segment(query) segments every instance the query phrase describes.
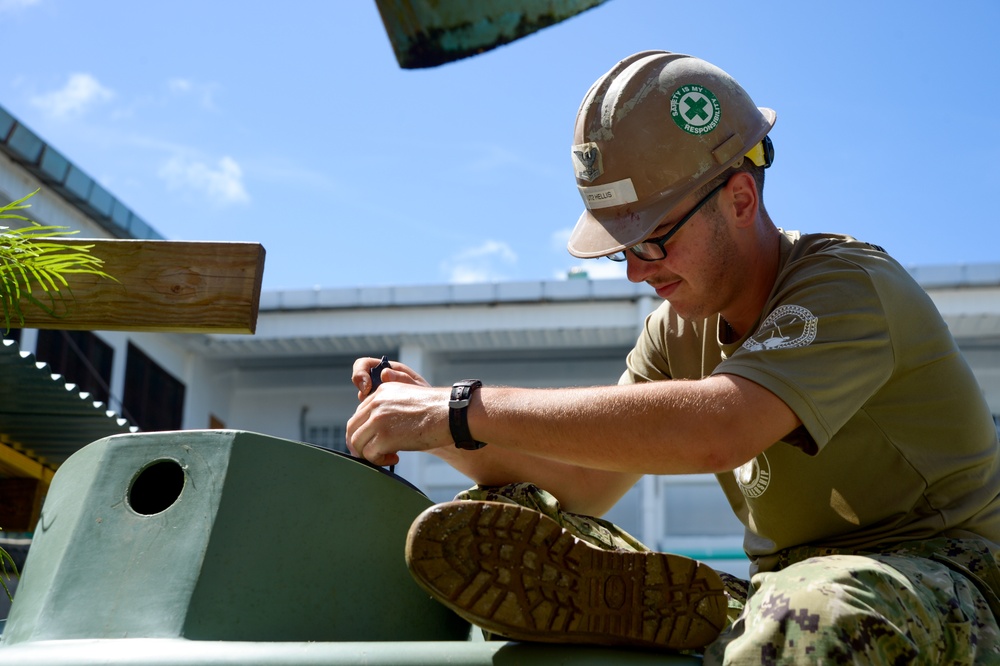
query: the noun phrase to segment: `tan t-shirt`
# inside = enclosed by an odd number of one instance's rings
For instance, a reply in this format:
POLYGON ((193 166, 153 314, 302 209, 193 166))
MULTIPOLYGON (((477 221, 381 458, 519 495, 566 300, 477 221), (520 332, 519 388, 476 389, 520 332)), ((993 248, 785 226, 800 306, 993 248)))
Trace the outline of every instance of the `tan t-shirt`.
POLYGON ((679 318, 666 302, 647 318, 644 332, 629 355, 622 383, 675 379, 696 379, 723 373, 744 377, 772 391, 795 412, 804 425, 736 471, 716 475, 733 508, 746 527, 745 548, 758 571, 772 569, 776 552, 797 545, 862 548, 936 536, 979 536, 1000 544, 1000 471, 996 430, 979 386, 932 301, 896 261, 869 245, 844 236, 788 233, 782 235, 781 266, 775 286, 752 334, 730 345, 720 342, 720 317, 690 323, 679 318))

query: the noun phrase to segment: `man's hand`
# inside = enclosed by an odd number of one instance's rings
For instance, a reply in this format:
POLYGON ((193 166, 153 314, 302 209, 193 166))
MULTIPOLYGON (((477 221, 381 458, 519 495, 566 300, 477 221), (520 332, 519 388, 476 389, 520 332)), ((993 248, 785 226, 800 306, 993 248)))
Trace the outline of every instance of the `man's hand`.
MULTIPOLYGON (((371 391, 371 382, 370 371, 380 363, 379 359, 367 357, 357 359, 353 365, 352 382, 358 389, 358 401, 363 401, 371 391)), ((409 367, 397 361, 392 361, 389 368, 381 370, 381 382, 399 382, 426 386, 430 384, 409 367)))
MULTIPOLYGON (((394 465, 399 462, 398 451, 426 451, 453 444, 449 426, 449 406, 450 389, 434 388, 411 381, 391 380, 387 376, 390 372, 410 379, 419 378, 415 374, 392 370, 383 370, 383 385, 374 393, 364 398, 347 424, 346 441, 352 454, 379 466, 394 465)), ((366 369, 370 365, 362 364, 365 374, 361 383, 370 383, 366 369)), ((355 373, 355 384, 358 385, 358 379, 355 373)), ((365 390, 359 385, 359 391, 365 390)))
POLYGON ((389 368, 382 369, 380 377, 382 385, 373 393, 370 371, 381 363, 379 359, 367 357, 355 360, 351 380, 358 389, 358 398, 361 403, 347 425, 347 445, 352 454, 380 466, 395 465, 399 462, 398 450, 426 450, 442 446, 432 437, 426 437, 434 427, 435 420, 443 418, 438 412, 443 412, 444 443, 451 443, 451 438, 448 423, 448 395, 436 402, 426 394, 441 390, 431 389, 429 383, 411 368, 397 361, 391 361, 389 368))

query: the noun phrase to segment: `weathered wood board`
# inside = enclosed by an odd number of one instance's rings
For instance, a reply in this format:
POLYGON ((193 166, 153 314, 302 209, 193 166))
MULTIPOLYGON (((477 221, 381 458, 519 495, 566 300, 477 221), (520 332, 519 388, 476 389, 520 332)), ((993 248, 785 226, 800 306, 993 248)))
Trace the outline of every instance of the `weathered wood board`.
POLYGON ((54 308, 53 316, 25 298, 21 299, 23 325, 12 316, 10 325, 42 329, 206 333, 255 333, 265 257, 265 249, 258 243, 238 242, 94 239, 61 238, 52 240, 71 246, 91 245, 90 253, 104 262, 102 270, 117 281, 85 274, 69 276, 70 286, 61 288, 65 297, 53 299, 38 287, 32 292, 35 297, 54 308))

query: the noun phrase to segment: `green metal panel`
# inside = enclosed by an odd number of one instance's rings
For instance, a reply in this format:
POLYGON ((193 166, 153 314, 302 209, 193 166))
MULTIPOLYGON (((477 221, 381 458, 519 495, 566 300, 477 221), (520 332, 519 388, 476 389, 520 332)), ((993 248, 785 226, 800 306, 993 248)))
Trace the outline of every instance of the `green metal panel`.
POLYGON ((14 128, 7 141, 7 147, 16 158, 29 164, 36 164, 40 156, 44 144, 39 137, 30 130, 22 125, 18 124, 14 128))
POLYGON ((14 125, 14 118, 4 108, 0 107, 0 142, 6 142, 9 134, 14 125))
POLYGON ((19 344, 12 340, 3 340, 0 344, 0 375, 5 379, 0 384, 0 419, 4 435, 21 446, 28 455, 43 460, 53 468, 94 440, 116 434, 124 434, 134 430, 127 420, 108 410, 106 406, 69 384, 59 375, 54 375, 50 365, 38 361, 34 354, 22 351, 19 344))
POLYGON ((135 214, 131 212, 127 228, 132 237, 139 239, 163 239, 162 235, 151 227, 145 221, 135 214))
POLYGON ((375 0, 399 65, 404 68, 431 67, 474 55, 518 39, 603 3, 604 0, 457 0, 375 0))
POLYGON ((90 192, 94 185, 94 181, 75 165, 71 164, 67 173, 64 183, 64 192, 74 201, 85 202, 89 196, 90 192))
POLYGON ((69 162, 63 155, 49 145, 46 145, 38 168, 48 177, 56 183, 62 183, 69 169, 69 162))
POLYGON ((90 191, 86 204, 100 217, 110 217, 114 199, 108 190, 95 181, 90 191))
POLYGON ((115 224, 123 229, 127 229, 129 220, 131 213, 127 207, 122 202, 117 199, 114 199, 110 217, 115 224))

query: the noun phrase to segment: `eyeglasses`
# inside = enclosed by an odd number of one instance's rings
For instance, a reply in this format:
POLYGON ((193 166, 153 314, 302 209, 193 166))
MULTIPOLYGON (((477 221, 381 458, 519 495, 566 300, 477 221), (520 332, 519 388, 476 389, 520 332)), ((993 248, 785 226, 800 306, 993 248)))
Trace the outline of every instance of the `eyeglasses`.
MULTIPOLYGON (((693 209, 671 228, 666 234, 640 242, 627 248, 632 253, 641 260, 649 262, 663 260, 667 255, 665 245, 705 204, 729 182, 725 181, 713 189, 695 205, 693 209)), ((624 250, 606 256, 613 261, 620 262, 626 261, 626 255, 624 250)))

